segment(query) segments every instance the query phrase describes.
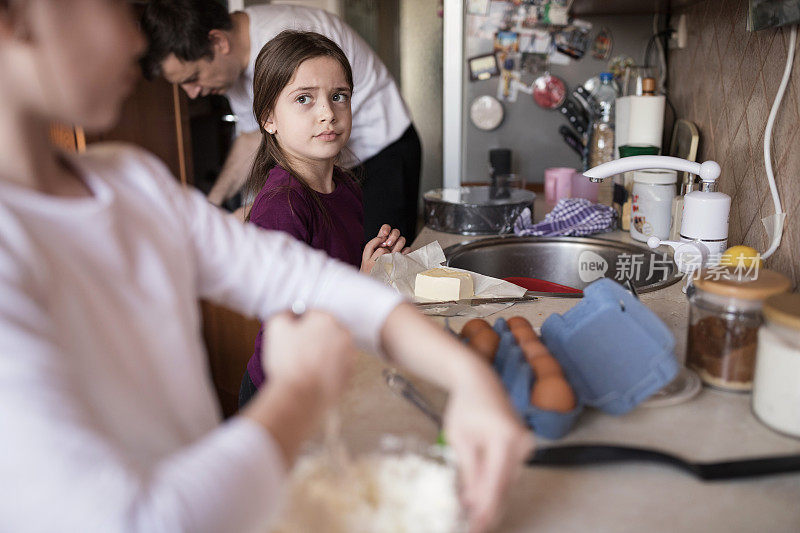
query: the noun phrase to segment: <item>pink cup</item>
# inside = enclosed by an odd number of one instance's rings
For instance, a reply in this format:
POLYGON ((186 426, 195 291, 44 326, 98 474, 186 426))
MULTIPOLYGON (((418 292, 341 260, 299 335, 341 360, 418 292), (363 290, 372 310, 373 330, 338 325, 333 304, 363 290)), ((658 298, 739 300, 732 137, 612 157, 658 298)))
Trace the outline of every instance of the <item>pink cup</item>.
POLYGON ((592 182, 579 171, 575 171, 572 177, 571 190, 571 198, 584 198, 596 204, 598 200, 599 183, 595 182, 592 182))
POLYGON ((544 172, 545 182, 545 199, 548 205, 555 205, 561 199, 571 197, 572 191, 572 176, 576 172, 574 168, 558 167, 546 168, 544 172))

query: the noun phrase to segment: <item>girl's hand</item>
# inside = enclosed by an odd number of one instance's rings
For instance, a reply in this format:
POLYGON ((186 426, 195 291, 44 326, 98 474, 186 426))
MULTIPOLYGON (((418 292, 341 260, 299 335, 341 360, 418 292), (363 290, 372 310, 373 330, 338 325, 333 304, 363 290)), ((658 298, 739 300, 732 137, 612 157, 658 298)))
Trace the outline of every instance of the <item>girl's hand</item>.
POLYGON ((502 499, 509 486, 517 477, 522 463, 530 454, 534 447, 533 435, 521 425, 516 415, 511 409, 505 394, 488 367, 476 359, 474 368, 464 372, 451 391, 444 419, 445 433, 454 449, 462 478, 462 501, 466 508, 469 519, 471 532, 482 532, 493 527, 500 516, 502 499))
POLYGON ((417 312, 412 305, 405 303, 394 309, 387 319, 381 331, 382 344, 389 361, 446 389, 450 394, 444 418, 444 428, 449 443, 453 446, 462 477, 462 499, 467 509, 472 532, 485 531, 499 515, 498 511, 506 489, 520 471, 523 461, 531 452, 534 444, 533 435, 521 424, 499 379, 490 367, 467 347, 426 317, 417 312))
POLYGON ((266 324, 264 335, 265 342, 262 354, 262 364, 269 379, 269 386, 285 385, 298 390, 311 390, 320 395, 320 407, 325 408, 336 401, 343 392, 354 365, 355 350, 350 333, 330 315, 322 311, 310 310, 300 316, 284 313, 274 316, 266 324))
POLYGON ((262 363, 270 381, 242 410, 241 415, 263 426, 270 434, 281 451, 287 468, 294 462, 302 444, 312 433, 327 410, 342 394, 354 366, 355 350, 349 333, 330 315, 323 312, 311 310, 299 317, 288 313, 276 315, 266 323, 264 348, 262 354, 262 363))
POLYGON ((379 257, 384 254, 398 252, 406 254, 411 250, 405 247, 406 239, 400 235, 400 230, 391 228, 389 224, 384 224, 380 229, 376 237, 370 240, 366 245, 362 254, 361 272, 369 274, 379 257))

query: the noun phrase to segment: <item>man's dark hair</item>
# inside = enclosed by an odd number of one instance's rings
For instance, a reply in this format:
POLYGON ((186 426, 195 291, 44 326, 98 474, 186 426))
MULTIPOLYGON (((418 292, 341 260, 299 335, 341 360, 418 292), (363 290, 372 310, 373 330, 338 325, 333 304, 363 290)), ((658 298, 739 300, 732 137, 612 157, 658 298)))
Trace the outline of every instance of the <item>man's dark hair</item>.
POLYGON ((152 79, 161 75, 161 63, 168 55, 173 54, 182 61, 194 61, 204 58, 212 58, 213 54, 208 35, 212 29, 229 30, 234 26, 226 8, 216 0, 150 0, 145 9, 141 20, 142 29, 148 41, 148 49, 141 61, 142 70, 147 79, 152 79))

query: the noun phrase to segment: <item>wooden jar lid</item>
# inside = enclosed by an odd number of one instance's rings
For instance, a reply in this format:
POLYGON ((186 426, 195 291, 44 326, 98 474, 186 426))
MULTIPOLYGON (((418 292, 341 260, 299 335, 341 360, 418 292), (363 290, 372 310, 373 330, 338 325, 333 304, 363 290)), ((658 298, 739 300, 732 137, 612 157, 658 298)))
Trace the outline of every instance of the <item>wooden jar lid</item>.
POLYGON ((698 290, 708 293, 747 300, 764 300, 773 295, 788 292, 791 288, 791 282, 788 277, 778 272, 766 269, 759 269, 751 273, 733 268, 719 268, 714 270, 704 269, 693 283, 698 290))
POLYGON ((772 296, 765 300, 762 310, 764 317, 773 322, 800 332, 800 294, 796 293, 785 293, 772 296))

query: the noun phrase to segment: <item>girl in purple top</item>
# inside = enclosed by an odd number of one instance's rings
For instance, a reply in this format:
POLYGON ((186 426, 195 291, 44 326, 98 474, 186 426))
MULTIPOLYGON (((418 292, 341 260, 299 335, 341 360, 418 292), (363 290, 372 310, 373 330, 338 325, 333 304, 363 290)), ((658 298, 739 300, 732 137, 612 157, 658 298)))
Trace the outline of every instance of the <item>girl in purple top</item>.
MULTIPOLYGON (((363 245, 363 210, 361 193, 351 173, 339 165, 343 150, 350 136, 352 117, 350 103, 353 86, 351 67, 344 53, 334 42, 319 34, 310 32, 284 31, 265 45, 260 52, 255 63, 253 111, 262 128, 262 140, 245 187, 247 195, 256 199, 245 219, 263 228, 287 232, 302 241, 366 272, 370 272, 378 257, 386 253, 403 251, 406 241, 397 230, 385 224, 374 239, 363 245)), ((256 339, 254 352, 243 378, 239 401, 242 407, 265 381, 260 359, 263 325, 256 339)))

